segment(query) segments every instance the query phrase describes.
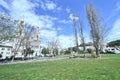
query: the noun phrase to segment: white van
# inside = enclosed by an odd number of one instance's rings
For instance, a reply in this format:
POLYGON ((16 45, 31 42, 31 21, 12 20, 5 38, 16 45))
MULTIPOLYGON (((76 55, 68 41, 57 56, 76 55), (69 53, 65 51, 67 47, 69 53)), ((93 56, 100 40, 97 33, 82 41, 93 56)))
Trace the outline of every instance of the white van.
POLYGON ((120 54, 120 48, 118 47, 107 47, 106 50, 108 52, 115 53, 116 54, 120 54))

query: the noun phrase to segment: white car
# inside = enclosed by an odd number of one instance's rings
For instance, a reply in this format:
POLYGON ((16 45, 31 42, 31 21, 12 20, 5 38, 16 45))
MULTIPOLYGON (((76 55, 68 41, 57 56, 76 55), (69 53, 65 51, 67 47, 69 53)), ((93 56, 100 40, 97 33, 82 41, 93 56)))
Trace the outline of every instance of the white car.
POLYGON ((44 53, 43 55, 42 53, 38 56, 43 57, 44 57, 44 53))

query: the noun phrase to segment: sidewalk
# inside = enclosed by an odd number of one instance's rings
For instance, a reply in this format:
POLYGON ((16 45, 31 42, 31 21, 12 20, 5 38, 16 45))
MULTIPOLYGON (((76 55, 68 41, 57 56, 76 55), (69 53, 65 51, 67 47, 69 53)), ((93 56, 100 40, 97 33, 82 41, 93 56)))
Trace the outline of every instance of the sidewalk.
POLYGON ((36 59, 30 60, 18 61, 5 63, 0 63, 0 65, 4 65, 13 64, 25 63, 38 62, 53 61, 58 60, 63 60, 68 58, 63 57, 65 58, 55 58, 43 59, 36 59))

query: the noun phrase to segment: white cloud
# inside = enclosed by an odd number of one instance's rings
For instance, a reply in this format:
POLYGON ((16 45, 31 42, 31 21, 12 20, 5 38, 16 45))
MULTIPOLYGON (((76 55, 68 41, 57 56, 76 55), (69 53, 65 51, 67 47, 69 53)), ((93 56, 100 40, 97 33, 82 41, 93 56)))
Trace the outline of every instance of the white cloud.
POLYGON ((74 46, 75 42, 74 43, 74 38, 71 34, 71 36, 63 35, 59 35, 59 37, 56 30, 50 30, 52 31, 48 30, 42 30, 41 33, 41 37, 44 39, 46 39, 42 41, 43 45, 46 46, 47 46, 47 42, 52 40, 54 38, 58 39, 60 43, 60 47, 63 48, 67 48, 73 46, 74 46))
MULTIPOLYGON (((42 30, 41 33, 42 33, 41 36, 45 39, 46 39, 45 43, 43 40, 43 42, 45 45, 47 40, 47 42, 52 40, 54 38, 58 39, 60 43, 60 47, 62 48, 66 48, 75 46, 75 41, 74 34, 72 35, 59 35, 58 37, 58 34, 56 30, 50 30, 52 31, 48 30, 42 30)), ((91 42, 91 41, 88 34, 84 34, 85 40, 86 43, 91 42)), ((80 43, 80 38, 78 34, 78 42, 80 45, 81 41, 80 43)), ((60 29, 61 29, 61 28, 60 27, 60 29)), ((46 46, 47 46, 47 45, 46 44, 46 46)))
POLYGON ((111 41, 115 40, 120 39, 120 19, 118 19, 114 22, 113 27, 108 37, 110 41, 111 41))
MULTIPOLYGON (((66 48, 75 46, 76 44, 75 43, 75 39, 74 34, 69 36, 65 35, 60 35, 57 37, 60 42, 62 48, 66 48)), ((85 39, 85 43, 91 42, 90 38, 89 38, 88 34, 85 33, 84 35, 85 39)), ((78 34, 78 44, 82 43, 81 42, 80 40, 81 40, 78 34)))
POLYGON ((73 14, 70 14, 69 17, 72 21, 74 19, 78 20, 79 18, 79 17, 73 14))
POLYGON ((44 10, 46 10, 46 6, 45 6, 44 2, 41 1, 40 4, 41 6, 40 7, 44 10))
POLYGON ((63 30, 60 26, 59 28, 58 26, 57 31, 59 31, 63 30))
POLYGON ((70 14, 69 17, 72 21, 73 19, 73 14, 70 14))
POLYGON ((57 37, 57 31, 55 30, 47 30, 45 29, 40 31, 41 35, 40 33, 42 39, 41 40, 42 45, 41 43, 41 45, 44 47, 47 47, 47 42, 52 40, 52 39, 57 37))
POLYGON ((53 30, 42 30, 41 32, 41 36, 45 38, 47 40, 51 40, 52 38, 57 36, 57 31, 53 30))
POLYGON ((59 45, 63 48, 67 48, 73 46, 74 46, 74 40, 73 36, 71 36, 61 35, 57 37, 61 45, 59 45))
POLYGON ((8 2, 7 4, 4 0, 0 0, 0 5, 1 5, 7 9, 9 9, 10 8, 8 4, 8 2))
POLYGON ((63 9, 61 7, 57 7, 58 12, 59 11, 63 9))
POLYGON ((48 10, 54 10, 56 8, 56 4, 52 2, 48 2, 45 4, 48 10))
POLYGON ((67 24, 72 23, 72 21, 71 20, 67 20, 63 19, 64 20, 59 20, 60 23, 67 24))
MULTIPOLYGON (((47 39, 48 40, 51 38, 56 36, 57 34, 57 33, 53 27, 55 23, 53 22, 57 20, 57 19, 58 18, 47 15, 37 15, 35 12, 36 6, 37 6, 39 5, 35 3, 35 4, 27 0, 14 0, 10 3, 9 4, 6 2, 2 0, 2 3, 0 3, 1 4, 5 6, 8 6, 6 7, 5 8, 9 10, 9 13, 11 17, 15 19, 19 19, 24 18, 25 23, 27 23, 34 26, 39 25, 40 29, 41 27, 41 31, 40 31, 42 36, 40 37, 43 37, 47 39), (49 30, 43 30, 42 28, 46 29, 44 28, 51 29, 49 30), (8 7, 9 5, 11 7, 8 7)), ((51 7, 52 9, 52 6, 51 7)))
POLYGON ((71 9, 70 11, 70 8, 66 8, 66 12, 69 13, 70 13, 71 9))
POLYGON ((4 6, 8 11, 9 9, 9 13, 11 17, 15 19, 19 19, 24 18, 25 22, 29 24, 34 25, 34 26, 39 25, 40 28, 44 28, 44 27, 48 28, 52 28, 53 25, 54 27, 54 21, 58 19, 56 18, 51 16, 45 15, 37 15, 35 12, 36 7, 38 7, 38 3, 33 3, 28 0, 14 0, 9 3, 5 2, 4 0, 0 0, 1 3, 0 4, 4 6))
MULTIPOLYGON (((34 26, 39 25, 39 26, 41 29, 40 33, 42 38, 44 38, 44 41, 47 41, 53 38, 54 37, 59 39, 61 44, 63 48, 66 48, 70 46, 73 46, 74 44, 72 39, 74 38, 71 36, 59 35, 58 37, 58 32, 56 32, 63 29, 60 27, 56 28, 58 29, 53 28, 53 27, 55 23, 55 21, 59 21, 58 18, 46 15, 38 15, 35 13, 36 7, 40 6, 44 9, 51 10, 57 9, 55 10, 61 10, 61 7, 58 7, 55 3, 47 1, 47 3, 43 3, 43 5, 38 5, 37 3, 33 3, 29 0, 13 0, 9 3, 4 1, 5 0, 0 0, 0 4, 6 8, 8 11, 9 9, 9 13, 11 17, 15 19, 19 19, 24 18, 25 22, 34 26), (46 28, 48 29, 45 29, 46 28)), ((69 23, 72 21, 70 20, 61 20, 61 23, 69 23)), ((45 43, 41 43, 44 45, 45 45, 45 43)))
POLYGON ((58 5, 54 2, 49 0, 45 1, 42 1, 40 2, 41 6, 42 9, 45 10, 59 10, 57 11, 61 10, 61 7, 57 6, 58 5))
POLYGON ((111 19, 117 15, 119 15, 120 13, 120 2, 117 2, 115 6, 116 6, 116 8, 112 10, 112 11, 106 20, 107 23, 110 19, 111 19))
POLYGON ((44 21, 43 22, 44 27, 52 29, 52 28, 54 25, 54 21, 59 20, 55 17, 53 17, 46 15, 43 15, 39 16, 40 21, 44 21))
POLYGON ((24 18, 25 22, 35 26, 35 25, 39 24, 42 28, 44 26, 43 21, 40 20, 38 15, 35 14, 35 10, 34 10, 36 5, 35 5, 29 1, 27 0, 18 0, 20 1, 16 0, 14 0, 9 4, 10 8, 9 6, 9 12, 10 16, 14 18, 15 19, 19 19, 24 18))
POLYGON ((116 8, 113 10, 118 11, 120 10, 120 2, 117 2, 116 4, 116 8))
MULTIPOLYGON (((56 39, 59 40, 60 48, 63 48, 64 50, 66 48, 75 46, 75 42, 74 42, 74 39, 73 36, 59 35, 59 36, 56 35, 56 32, 53 31, 44 31, 44 34, 41 34, 45 37, 47 38, 46 41, 43 41, 42 44, 43 47, 47 47, 47 42, 48 42, 54 39, 54 38, 56 39), (49 34, 48 36, 47 34, 49 34), (45 34, 46 36, 44 36, 45 34), (51 36, 52 35, 52 36, 51 36)), ((43 33, 43 32, 42 32, 43 33)))

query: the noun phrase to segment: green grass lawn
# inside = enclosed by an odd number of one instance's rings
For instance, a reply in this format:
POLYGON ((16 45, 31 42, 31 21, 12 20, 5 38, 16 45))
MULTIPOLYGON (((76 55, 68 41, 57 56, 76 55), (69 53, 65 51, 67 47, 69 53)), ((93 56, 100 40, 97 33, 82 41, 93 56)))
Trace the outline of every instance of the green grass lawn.
POLYGON ((116 55, 114 54, 111 54, 107 55, 102 55, 102 58, 100 59, 82 59, 72 59, 64 60, 52 61, 38 62, 30 63, 16 64, 4 65, 0 65, 0 80, 120 80, 120 54, 116 55))

